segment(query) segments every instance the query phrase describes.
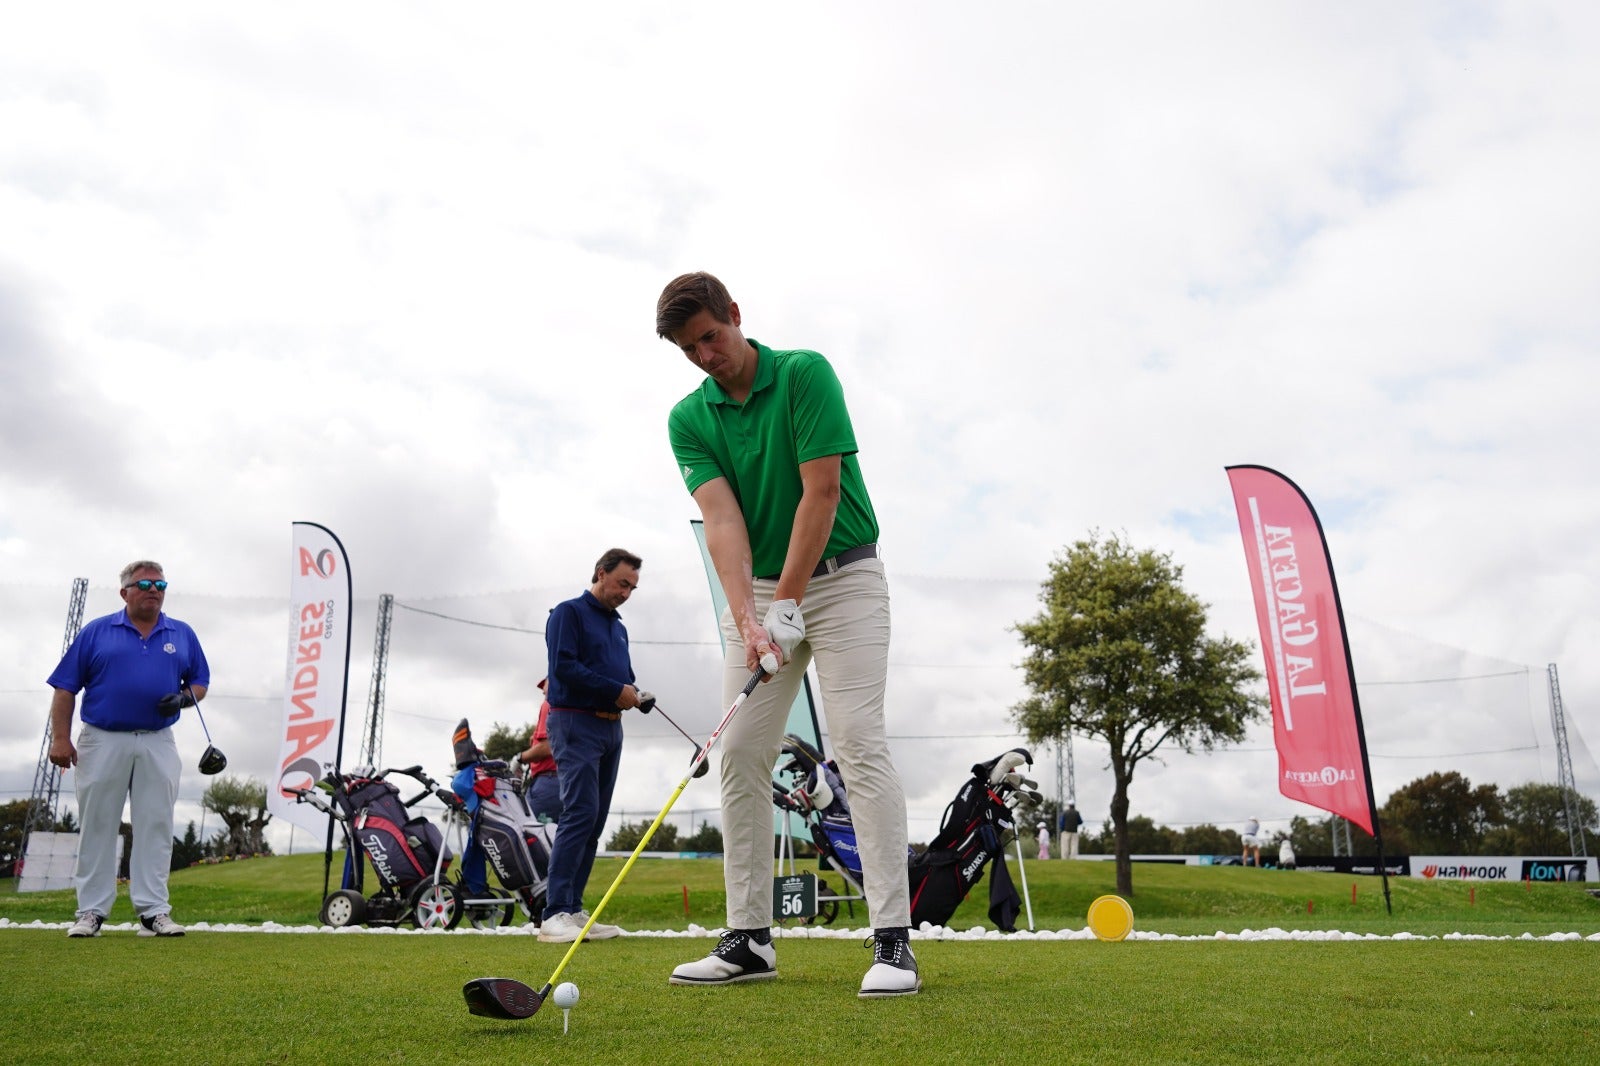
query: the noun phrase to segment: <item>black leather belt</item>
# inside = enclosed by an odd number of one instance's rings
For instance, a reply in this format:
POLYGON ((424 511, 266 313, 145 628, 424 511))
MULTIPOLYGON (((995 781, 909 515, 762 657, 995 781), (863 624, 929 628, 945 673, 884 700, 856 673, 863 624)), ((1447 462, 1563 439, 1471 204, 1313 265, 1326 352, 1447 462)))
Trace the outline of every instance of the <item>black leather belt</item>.
MULTIPOLYGON (((814 579, 824 576, 852 563, 867 559, 879 557, 878 546, 875 542, 845 550, 834 557, 823 559, 809 576, 814 579)), ((759 577, 756 579, 775 581, 781 578, 781 574, 759 577)))

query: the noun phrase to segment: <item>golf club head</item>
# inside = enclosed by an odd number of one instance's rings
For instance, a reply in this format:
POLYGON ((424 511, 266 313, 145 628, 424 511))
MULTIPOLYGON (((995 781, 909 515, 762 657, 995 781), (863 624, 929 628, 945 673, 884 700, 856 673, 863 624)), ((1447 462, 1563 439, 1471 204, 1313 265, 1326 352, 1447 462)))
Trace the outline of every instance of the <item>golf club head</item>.
MULTIPOLYGON (((692 775, 693 778, 699 778, 705 776, 709 769, 709 757, 698 764, 695 768, 692 775)), ((697 750, 691 757, 691 761, 700 757, 700 752, 697 750)))
POLYGON ((537 992, 531 986, 512 979, 485 977, 468 981, 463 987, 463 994, 470 1012, 475 1015, 506 1020, 523 1020, 537 1012, 550 991, 549 984, 537 992))
POLYGON ((205 775, 214 775, 219 773, 227 767, 227 757, 213 745, 208 745, 198 763, 200 772, 205 775))

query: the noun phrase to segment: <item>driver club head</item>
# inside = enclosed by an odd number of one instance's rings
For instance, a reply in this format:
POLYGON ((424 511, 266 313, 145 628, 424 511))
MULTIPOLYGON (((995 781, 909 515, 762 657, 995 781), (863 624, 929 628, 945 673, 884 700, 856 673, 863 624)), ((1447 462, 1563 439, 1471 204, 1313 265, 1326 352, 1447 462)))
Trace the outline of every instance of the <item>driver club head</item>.
MULTIPOLYGON (((709 759, 705 759, 700 761, 693 771, 692 777, 697 779, 706 775, 709 770, 709 759)), ((691 762, 700 757, 700 752, 697 750, 691 757, 691 762)))
POLYGON ((199 761, 199 771, 205 775, 214 775, 219 773, 227 767, 227 757, 213 745, 208 745, 199 761))
POLYGON ((485 977, 466 981, 462 991, 470 1013, 480 1016, 505 1020, 523 1020, 537 1012, 550 991, 549 984, 537 992, 531 986, 512 979, 485 977))

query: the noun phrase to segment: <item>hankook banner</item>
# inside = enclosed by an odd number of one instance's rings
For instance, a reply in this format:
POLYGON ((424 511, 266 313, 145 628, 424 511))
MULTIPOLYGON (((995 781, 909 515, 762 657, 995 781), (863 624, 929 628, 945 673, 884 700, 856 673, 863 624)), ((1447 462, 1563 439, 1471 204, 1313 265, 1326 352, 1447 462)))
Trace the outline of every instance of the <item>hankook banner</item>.
POLYGON ((344 721, 351 626, 352 587, 346 554, 338 538, 327 528, 311 522, 294 522, 292 528, 290 617, 284 711, 278 759, 267 787, 268 809, 274 816, 323 836, 329 830, 328 816, 307 804, 297 803, 289 788, 311 788, 329 770, 338 768, 344 721))
POLYGON ((1349 819, 1372 835, 1374 822, 1358 705, 1335 581, 1320 523, 1307 498, 1293 482, 1275 471, 1257 466, 1227 467, 1244 543, 1264 653, 1279 764, 1279 791, 1284 795, 1349 819))

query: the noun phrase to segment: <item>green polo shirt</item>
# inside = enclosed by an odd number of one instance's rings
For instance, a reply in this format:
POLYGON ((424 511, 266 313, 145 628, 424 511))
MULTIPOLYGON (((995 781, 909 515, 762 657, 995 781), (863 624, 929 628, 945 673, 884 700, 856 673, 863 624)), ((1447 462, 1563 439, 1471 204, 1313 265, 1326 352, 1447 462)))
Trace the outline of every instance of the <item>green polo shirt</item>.
POLYGON ((734 402, 711 377, 674 407, 669 417, 669 438, 685 485, 689 492, 718 477, 726 478, 742 510, 749 533, 755 577, 781 573, 802 491, 799 464, 830 455, 842 455, 840 499, 824 558, 878 540, 879 528, 856 458, 856 442, 839 380, 822 354, 805 350, 777 351, 753 341, 759 356, 753 388, 743 403, 734 402))

